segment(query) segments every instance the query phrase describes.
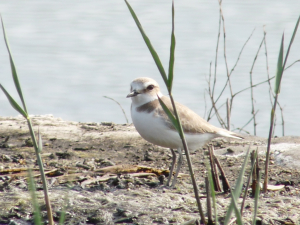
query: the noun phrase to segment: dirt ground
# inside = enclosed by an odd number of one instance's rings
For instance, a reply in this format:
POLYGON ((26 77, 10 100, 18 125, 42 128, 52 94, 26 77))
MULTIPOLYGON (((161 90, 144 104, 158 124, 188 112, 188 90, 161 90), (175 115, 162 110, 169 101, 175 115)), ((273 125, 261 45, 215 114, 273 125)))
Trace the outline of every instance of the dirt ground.
MULTIPOLYGON (((43 142, 42 158, 47 175, 50 197, 55 220, 57 224, 62 210, 66 205, 66 224, 195 224, 195 220, 199 219, 196 202, 185 158, 182 169, 182 173, 175 188, 170 188, 165 186, 171 161, 171 153, 169 149, 158 147, 143 140, 132 125, 107 123, 85 123, 64 121, 49 115, 31 117, 34 129, 41 131, 43 142), (143 171, 127 173, 123 172, 138 168, 143 171), (143 166, 149 167, 154 170, 143 170, 143 166)), ((33 212, 30 194, 28 190, 26 169, 30 167, 37 169, 36 159, 26 121, 21 117, 0 117, 0 224, 32 224, 33 212)), ((269 170, 270 184, 275 185, 284 185, 282 189, 265 193, 260 195, 257 224, 300 224, 300 162, 300 157, 297 153, 300 148, 300 137, 295 137, 274 138, 272 145, 272 151, 269 170)), ((266 139, 252 136, 247 136, 244 140, 222 139, 214 140, 215 153, 223 168, 231 186, 234 185, 250 142, 252 150, 259 149, 259 164, 263 171, 265 158, 266 144, 266 139)), ((191 154, 197 184, 199 188, 202 206, 206 215, 206 200, 204 179, 206 175, 205 159, 207 150, 203 149, 191 154)), ((217 197, 217 209, 219 220, 222 222, 230 201, 230 195, 219 193, 217 197)), ((248 191, 243 217, 245 224, 251 224, 254 208, 254 200, 248 191)), ((37 191, 43 217, 47 219, 41 182, 38 170, 34 170, 37 191)), ((245 185, 250 168, 250 160, 244 180, 245 185)), ((242 196, 238 199, 239 205, 242 200, 242 196)))

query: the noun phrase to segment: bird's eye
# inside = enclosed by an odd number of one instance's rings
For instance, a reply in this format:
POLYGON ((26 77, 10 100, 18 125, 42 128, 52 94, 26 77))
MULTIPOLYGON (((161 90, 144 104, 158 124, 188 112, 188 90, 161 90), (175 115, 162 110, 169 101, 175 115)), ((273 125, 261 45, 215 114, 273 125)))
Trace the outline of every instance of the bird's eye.
POLYGON ((147 88, 148 90, 152 90, 154 87, 154 85, 149 85, 147 88))

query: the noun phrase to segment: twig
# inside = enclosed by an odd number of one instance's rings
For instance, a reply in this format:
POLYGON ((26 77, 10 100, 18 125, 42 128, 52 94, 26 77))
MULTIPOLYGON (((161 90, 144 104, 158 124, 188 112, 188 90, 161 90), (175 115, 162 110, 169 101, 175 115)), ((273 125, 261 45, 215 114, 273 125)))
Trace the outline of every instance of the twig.
POLYGON ((273 225, 275 224, 273 222, 270 218, 269 220, 270 224, 273 225))
POLYGON ((246 88, 239 91, 234 94, 233 97, 234 97, 242 92, 254 87, 256 87, 260 85, 270 81, 271 80, 275 78, 275 76, 272 77, 264 81, 258 83, 246 88))
POLYGON ((208 91, 210 99, 211 99, 212 107, 210 110, 207 120, 208 121, 212 118, 211 116, 212 110, 213 108, 215 112, 215 116, 216 115, 219 122, 224 129, 226 126, 219 113, 214 100, 213 91, 212 91, 210 82, 211 80, 211 71, 210 73, 208 83, 209 88, 208 91))
MULTIPOLYGON (((208 114, 207 121, 208 121, 214 116, 210 116, 214 108, 215 110, 214 104, 216 104, 219 100, 226 88, 228 83, 228 79, 227 79, 225 84, 222 90, 217 98, 212 105, 211 109, 210 109, 208 114)), ((230 75, 231 75, 238 63, 242 53, 246 45, 252 36, 254 32, 255 29, 254 29, 244 44, 240 52, 237 60, 235 64, 230 73, 230 75)), ((220 34, 221 18, 220 16, 219 27, 219 32, 217 44, 217 49, 218 49, 219 38, 220 34)), ((215 72, 216 70, 216 63, 215 65, 215 72)), ((211 79, 211 75, 210 73, 210 77, 211 79)), ((236 94, 233 96, 232 96, 233 98, 236 94)), ((223 124, 221 123, 220 123, 221 125, 223 124)), ((217 55, 216 58, 217 60, 217 55)), ((217 54, 217 50, 216 51, 217 54)), ((223 125, 222 127, 224 127, 223 125)), ((209 86, 210 88, 210 85, 209 86)))
POLYGON ((251 101, 252 107, 251 114, 253 115, 254 129, 254 134, 256 137, 256 126, 257 126, 255 114, 254 99, 253 86, 252 88, 253 84, 253 79, 252 74, 254 66, 258 56, 259 52, 264 41, 264 38, 263 38, 254 59, 250 72, 250 78, 251 94, 251 101))
POLYGON ((217 43, 216 52, 215 65, 214 84, 212 89, 213 90, 209 92, 212 103, 212 107, 209 113, 208 118, 207 120, 209 121, 211 117, 210 116, 212 112, 212 109, 214 109, 218 118, 219 122, 223 128, 226 128, 226 125, 219 114, 216 108, 216 104, 218 100, 216 101, 214 101, 214 93, 216 82, 216 77, 217 63, 217 59, 219 43, 220 36, 221 22, 221 18, 223 22, 224 46, 224 58, 226 66, 227 76, 227 81, 224 88, 225 89, 227 85, 228 82, 229 84, 231 96, 231 101, 233 100, 232 97, 233 94, 232 89, 228 67, 226 52, 226 37, 225 24, 224 17, 222 11, 222 4, 221 6, 222 1, 219 0, 220 11, 219 26, 219 30, 217 43))
POLYGON ((206 116, 207 108, 206 96, 205 93, 207 92, 204 92, 204 98, 203 96, 204 100, 204 113, 203 118, 207 117, 206 116))
POLYGON ((227 98, 227 105, 226 103, 227 111, 227 130, 231 131, 230 130, 230 125, 231 111, 229 110, 231 110, 229 98, 227 98))
POLYGON ((266 67, 268 80, 269 88, 269 94, 271 105, 272 106, 273 104, 272 95, 274 99, 274 95, 272 90, 272 86, 270 80, 269 68, 268 59, 267 45, 266 40, 266 35, 265 26, 263 26, 264 34, 264 43, 265 49, 266 63, 266 67))
POLYGON ((209 151, 209 155, 211 171, 212 176, 215 188, 215 191, 221 192, 222 190, 220 184, 219 178, 216 166, 214 158, 215 158, 214 155, 214 149, 212 145, 209 145, 208 147, 209 151))
POLYGON ((285 68, 285 70, 286 70, 293 66, 295 63, 300 62, 300 59, 295 61, 290 65, 285 68))
MULTIPOLYGON (((214 98, 214 94, 216 83, 217 70, 218 54, 219 45, 220 39, 221 21, 221 13, 219 16, 219 26, 218 31, 217 44, 216 49, 215 62, 214 77, 214 81, 213 86, 211 91, 210 79, 211 81, 211 73, 210 71, 209 86, 209 94, 212 102, 212 106, 208 115, 207 120, 208 122, 211 118, 210 116, 211 114, 213 109, 215 109, 215 113, 218 114, 218 111, 217 113, 214 98)), ((221 117, 219 116, 217 116, 218 119, 220 124, 224 127, 220 121, 221 117)), ((211 69, 210 70, 211 72, 211 69)))
POLYGON ((237 130, 240 132, 244 131, 246 134, 250 134, 250 132, 241 128, 237 128, 232 131, 237 130))
POLYGON ((234 224, 232 223, 236 222, 237 218, 233 218, 228 224, 229 225, 234 224))
MULTIPOLYGON (((241 55, 244 49, 244 48, 250 39, 254 31, 253 29, 253 31, 248 38, 244 44, 240 52, 238 57, 239 57, 238 59, 239 59, 241 55)), ((216 102, 219 100, 225 90, 225 89, 227 85, 228 80, 227 80, 224 87, 223 88, 218 97, 216 100, 216 102)), ((230 74, 231 76, 231 74, 233 71, 233 70, 236 66, 238 62, 239 61, 237 60, 230 74)))
POLYGON ((120 107, 123 113, 126 120, 127 124, 129 123, 128 119, 124 110, 120 103, 114 99, 107 96, 103 96, 103 97, 111 100, 117 103, 120 107))
POLYGON ((242 47, 241 51, 240 51, 237 59, 235 64, 232 69, 231 68, 230 75, 231 75, 238 63, 240 59, 242 53, 246 45, 252 36, 256 28, 254 28, 250 35, 242 47))
MULTIPOLYGON (((226 104, 224 103, 217 108, 217 112, 226 104)), ((217 116, 216 112, 214 112, 211 117, 212 119, 216 114, 217 116)), ((222 120, 224 124, 226 123, 222 120)))
POLYGON ((229 192, 231 188, 230 189, 230 185, 225 175, 225 173, 219 161, 216 156, 214 156, 214 160, 216 164, 217 165, 219 170, 220 170, 222 183, 223 185, 223 190, 225 193, 229 192))
MULTIPOLYGON (((243 130, 243 128, 244 128, 253 120, 254 116, 252 116, 250 120, 241 128, 239 129, 243 130)), ((256 115, 259 111, 258 109, 255 113, 255 117, 256 115)))
POLYGON ((218 31, 217 44, 216 48, 215 63, 214 78, 214 82, 212 90, 212 96, 214 96, 214 94, 216 83, 216 77, 217 69, 218 55, 218 51, 220 39, 221 22, 221 13, 219 16, 219 26, 218 31))
POLYGON ((228 82, 231 95, 232 96, 233 94, 231 82, 230 77, 228 66, 227 60, 226 49, 226 34, 225 25, 225 21, 222 10, 222 1, 219 0, 220 12, 221 17, 223 22, 223 27, 224 43, 224 57, 226 69, 227 75, 227 80, 228 82))
POLYGON ((282 126, 282 136, 285 136, 285 125, 284 127, 285 123, 283 115, 283 109, 280 105, 278 101, 278 105, 279 107, 281 112, 282 126))

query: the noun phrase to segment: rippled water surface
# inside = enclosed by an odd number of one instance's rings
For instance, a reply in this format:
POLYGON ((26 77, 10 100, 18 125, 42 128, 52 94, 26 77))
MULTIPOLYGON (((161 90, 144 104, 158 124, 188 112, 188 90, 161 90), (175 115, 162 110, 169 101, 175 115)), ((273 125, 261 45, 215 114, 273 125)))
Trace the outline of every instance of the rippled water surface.
MULTIPOLYGON (((48 0, 8 1, 0 1, 0 8, 28 107, 30 114, 52 114, 65 120, 102 122, 100 121, 113 121, 117 123, 126 123, 125 119, 118 105, 102 96, 109 96, 120 102, 124 108, 130 121, 130 99, 126 99, 130 83, 135 77, 146 76, 157 79, 162 86, 162 79, 140 34, 124 2, 115 0, 107 1, 52 1, 48 0)), ((226 35, 226 52, 229 70, 234 66, 242 47, 254 29, 253 35, 245 47, 237 66, 232 74, 232 88, 234 93, 250 86, 249 73, 263 36, 263 30, 266 30, 269 72, 270 76, 275 76, 277 57, 282 33, 285 32, 286 49, 299 14, 300 0, 280 1, 238 1, 223 1, 226 35)), ((211 62, 213 74, 219 23, 219 8, 218 1, 175 1, 175 12, 176 56, 174 94, 175 99, 191 108, 203 117, 210 106, 210 100, 207 94, 209 72, 211 62)), ((135 1, 130 1, 153 45, 157 51, 166 70, 168 68, 171 25, 171 1, 135 1)), ((300 135, 299 123, 300 95, 300 62, 285 72, 279 102, 283 108, 286 135, 300 135)), ((257 112, 257 135, 267 136, 271 109, 267 85, 262 85, 254 89, 255 108, 257 112)), ((233 103, 232 122, 233 128, 244 126, 251 118, 251 93, 247 91, 236 96, 233 103)), ((2 37, 0 43, 0 82, 17 98, 10 72, 8 57, 2 37)), ((253 70, 253 82, 258 83, 267 79, 265 48, 263 44, 253 70)), ((216 94, 220 93, 226 80, 226 69, 223 56, 223 35, 221 34, 218 57, 216 94)), ((0 93, 0 116, 13 116, 18 114, 11 108, 3 93, 0 93)), ((300 59, 300 32, 295 38, 288 64, 300 59)), ((282 135, 280 111, 278 111, 276 134, 282 135)), ((220 100, 219 107, 231 95, 227 89, 220 100)), ((253 134, 253 122, 243 128, 253 134)), ((222 115, 225 115, 225 107, 221 107, 222 115)), ((218 125, 217 119, 213 119, 211 123, 218 125)))

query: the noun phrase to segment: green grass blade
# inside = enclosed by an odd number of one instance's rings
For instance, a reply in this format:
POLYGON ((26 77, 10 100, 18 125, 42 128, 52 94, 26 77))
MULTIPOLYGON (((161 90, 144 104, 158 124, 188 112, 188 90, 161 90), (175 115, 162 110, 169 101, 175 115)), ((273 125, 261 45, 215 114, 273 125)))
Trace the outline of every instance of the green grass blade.
POLYGON ((66 212, 68 205, 68 203, 69 197, 67 192, 64 199, 64 205, 62 209, 60 214, 59 225, 63 225, 65 221, 66 216, 66 212))
POLYGON ((14 62, 10 49, 8 41, 6 34, 4 25, 3 20, 0 14, 1 20, 3 33, 5 42, 9 55, 10 62, 12 74, 15 86, 18 92, 18 93, 23 105, 24 110, 27 114, 27 109, 26 107, 25 100, 24 100, 21 88, 17 74, 14 62))
POLYGON ((42 143, 42 140, 40 132, 38 132, 38 152, 41 153, 43 148, 42 145, 43 147, 42 143))
POLYGON ((284 35, 283 33, 280 47, 279 55, 278 56, 277 69, 275 79, 275 83, 274 90, 275 94, 279 94, 280 92, 280 85, 283 72, 283 59, 284 43, 284 35))
POLYGON ((240 212, 238 208, 236 199, 232 191, 231 192, 231 196, 233 205, 232 203, 232 205, 235 212, 237 221, 236 220, 237 224, 242 225, 243 225, 242 217, 240 212))
POLYGON ((248 179, 245 191, 242 204, 241 207, 241 211, 240 209, 241 214, 243 214, 243 210, 245 201, 246 199, 249 186, 251 177, 253 173, 254 168, 256 164, 256 161, 258 152, 258 148, 257 147, 254 155, 254 158, 251 168, 248 178, 248 179))
POLYGON ((157 54, 151 43, 149 39, 145 33, 134 11, 128 2, 125 0, 125 2, 140 32, 151 54, 159 70, 166 85, 167 87, 168 85, 168 79, 164 69, 158 55, 157 54))
POLYGON ((261 173, 259 173, 259 176, 257 185, 255 193, 254 211, 253 219, 252 224, 255 225, 256 223, 256 219, 258 208, 258 203, 260 191, 260 185, 261 177, 261 173))
POLYGON ((213 200, 214 215, 215 219, 215 224, 217 225, 218 223, 218 215, 217 213, 216 198, 214 184, 212 176, 210 166, 209 168, 209 163, 206 163, 207 170, 208 174, 208 178, 211 191, 211 196, 213 200))
POLYGON ((172 91, 173 77, 174 64, 175 58, 174 56, 175 52, 175 48, 176 42, 174 32, 174 0, 172 3, 172 29, 171 40, 170 53, 169 68, 168 79, 168 83, 167 87, 170 93, 172 91))
POLYGON ((65 221, 66 213, 66 211, 65 206, 61 212, 59 221, 59 225, 63 225, 65 221))
POLYGON ((297 32, 298 27, 300 22, 300 16, 299 16, 295 26, 293 34, 289 44, 288 49, 286 54, 285 59, 283 66, 283 71, 285 68, 285 67, 287 60, 290 50, 292 44, 294 40, 295 36, 297 32))
POLYGON ((10 95, 2 85, 0 83, 0 87, 8 99, 12 107, 22 115, 26 118, 28 117, 28 115, 19 105, 10 95))
POLYGON ((42 223, 41 218, 41 214, 37 199, 36 192, 36 190, 33 178, 31 169, 29 169, 28 172, 28 183, 30 194, 31 194, 32 202, 34 209, 34 224, 37 225, 41 225, 42 223))
POLYGON ((161 98, 158 97, 158 99, 160 103, 160 104, 167 115, 175 128, 180 135, 180 131, 177 119, 174 116, 165 104, 161 99, 161 98))
POLYGON ((279 94, 280 92, 280 85, 282 77, 283 72, 285 68, 286 64, 289 54, 292 44, 296 35, 297 31, 300 21, 300 16, 299 16, 294 29, 293 34, 290 41, 285 58, 283 63, 283 56, 284 34, 282 37, 281 45, 279 54, 278 59, 276 76, 275 81, 275 85, 274 90, 275 94, 279 94))
MULTIPOLYGON (((234 190, 232 193, 232 197, 235 196, 233 197, 236 199, 238 199, 241 193, 243 184, 243 178, 245 171, 246 167, 249 157, 250 145, 249 147, 245 157, 243 165, 240 171, 239 176, 236 183, 234 190)), ((234 209, 234 202, 233 198, 231 200, 231 202, 229 208, 228 208, 224 222, 225 225, 228 224, 229 220, 230 220, 231 214, 234 209)))

